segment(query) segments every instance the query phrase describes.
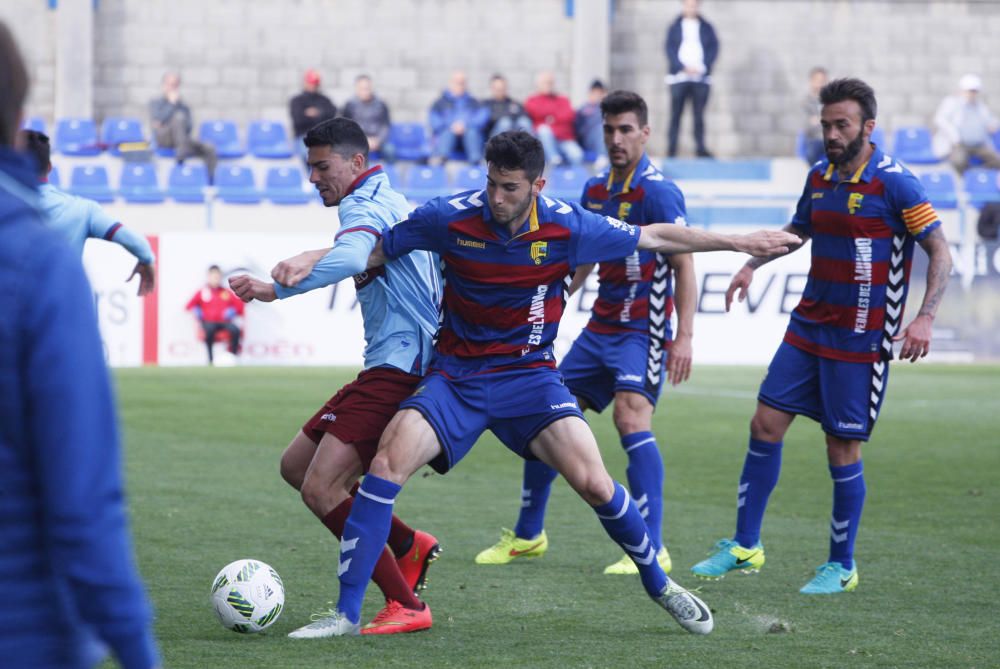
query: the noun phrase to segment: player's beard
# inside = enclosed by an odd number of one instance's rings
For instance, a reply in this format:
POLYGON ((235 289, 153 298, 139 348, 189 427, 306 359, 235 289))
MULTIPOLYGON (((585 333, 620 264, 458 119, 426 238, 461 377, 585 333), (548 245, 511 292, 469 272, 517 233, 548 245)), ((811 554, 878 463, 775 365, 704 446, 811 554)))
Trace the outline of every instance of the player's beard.
POLYGON ((513 221, 522 217, 532 204, 534 197, 529 190, 529 194, 522 203, 519 203, 515 209, 513 214, 502 218, 491 206, 491 212, 493 213, 494 219, 499 225, 508 225, 513 221))
POLYGON ((844 147, 839 156, 835 157, 831 156, 828 144, 826 148, 826 153, 827 157, 832 164, 838 167, 849 164, 861 151, 865 141, 863 130, 859 130, 858 136, 844 147))

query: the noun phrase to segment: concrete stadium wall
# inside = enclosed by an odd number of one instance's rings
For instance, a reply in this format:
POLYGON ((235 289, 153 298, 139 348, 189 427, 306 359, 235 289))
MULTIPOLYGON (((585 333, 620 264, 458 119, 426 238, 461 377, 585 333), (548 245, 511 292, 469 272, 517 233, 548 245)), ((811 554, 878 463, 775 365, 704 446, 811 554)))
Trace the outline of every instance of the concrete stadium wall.
MULTIPOLYGON (((466 0, 99 0, 94 26, 94 117, 125 114, 146 118, 146 102, 157 94, 160 77, 168 67, 182 71, 183 92, 199 119, 228 116, 243 123, 254 118, 287 119, 287 99, 298 90, 301 72, 315 66, 324 74, 324 88, 339 105, 349 96, 355 74, 368 71, 398 120, 426 120, 426 110, 456 66, 467 70, 473 94, 485 96, 489 74, 499 70, 509 77, 513 94, 521 99, 530 93, 537 69, 552 68, 563 91, 571 78, 572 20, 565 15, 565 0, 507 0, 502 3, 466 0)), ((797 110, 810 66, 824 64, 834 76, 857 75, 870 81, 879 95, 882 127, 928 122, 940 97, 951 92, 959 75, 972 70, 984 75, 987 100, 991 92, 1000 108, 1000 51, 991 48, 1000 32, 1000 3, 972 0, 704 0, 703 12, 716 26, 722 44, 707 119, 710 148, 721 156, 790 155, 801 119, 797 110)), ((679 2, 668 0, 615 0, 611 29, 611 86, 637 89, 650 101, 654 131, 650 151, 663 154, 667 112, 663 44, 666 26, 678 12, 679 2)), ((28 112, 52 119, 55 95, 55 20, 46 0, 2 0, 0 18, 12 26, 30 63, 34 81, 28 112)), ((681 151, 691 152, 688 126, 684 127, 681 151)), ((579 103, 586 91, 566 91, 579 103)))

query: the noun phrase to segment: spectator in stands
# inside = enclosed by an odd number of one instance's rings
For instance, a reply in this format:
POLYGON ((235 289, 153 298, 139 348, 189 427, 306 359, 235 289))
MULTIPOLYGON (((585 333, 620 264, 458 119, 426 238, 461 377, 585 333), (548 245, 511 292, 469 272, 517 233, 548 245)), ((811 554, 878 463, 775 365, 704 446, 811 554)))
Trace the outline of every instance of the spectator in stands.
POLYGON ((37 176, 33 161, 11 149, 29 87, 28 72, 7 26, 0 21, 0 286, 0 485, 0 561, 0 587, 5 601, 0 613, 0 665, 13 668, 94 667, 100 662, 95 635, 112 651, 124 669, 150 669, 159 665, 150 607, 134 562, 122 478, 120 438, 113 394, 90 286, 78 255, 57 234, 45 228, 35 204, 37 176))
POLYGON ((547 161, 554 165, 565 163, 576 166, 583 162, 583 150, 578 143, 574 129, 575 114, 568 98, 555 93, 555 79, 552 72, 544 71, 536 76, 536 92, 525 101, 525 109, 533 124, 537 137, 542 143, 547 161))
POLYGON ((337 109, 331 99, 319 91, 321 80, 319 73, 314 69, 307 69, 304 75, 302 92, 291 98, 289 104, 296 144, 304 156, 304 147, 301 140, 309 129, 319 123, 337 115, 337 109))
POLYGON ((714 27, 699 14, 700 0, 683 0, 682 12, 668 28, 665 47, 669 72, 665 80, 670 87, 671 115, 668 133, 668 156, 676 157, 680 122, 685 104, 690 99, 693 113, 693 129, 697 157, 712 157, 705 145, 704 111, 709 97, 712 67, 718 55, 719 43, 714 27))
POLYGON ((960 90, 958 95, 946 97, 939 106, 935 118, 938 134, 935 141, 942 155, 950 153, 950 163, 961 173, 968 169, 972 157, 978 158, 984 166, 995 169, 1000 169, 1000 156, 993 145, 992 136, 998 129, 998 120, 979 96, 982 84, 980 77, 974 74, 967 74, 960 78, 959 86, 960 90))
POLYGON ((178 163, 182 163, 190 156, 200 157, 204 160, 210 182, 213 180, 217 161, 216 151, 213 146, 194 140, 191 135, 193 128, 191 109, 182 101, 180 94, 180 75, 174 72, 166 72, 162 80, 162 97, 150 101, 149 108, 153 133, 158 146, 175 149, 175 153, 178 163))
POLYGON ((489 118, 489 109, 481 104, 467 92, 467 76, 462 70, 456 70, 450 75, 448 87, 434 103, 429 113, 429 120, 433 136, 431 163, 438 164, 444 162, 457 147, 461 147, 468 162, 474 165, 481 161, 484 143, 483 130, 489 118))
POLYGON ((485 130, 488 139, 500 133, 510 130, 521 130, 532 133, 533 128, 531 120, 527 115, 522 104, 509 97, 507 80, 500 74, 494 74, 490 80, 490 98, 483 100, 482 104, 489 109, 490 115, 485 130))
POLYGON ((823 157, 825 153, 825 149, 820 119, 821 105, 819 97, 820 90, 828 83, 828 74, 825 68, 817 66, 812 68, 809 73, 809 90, 802 100, 802 109, 805 119, 805 123, 802 130, 804 139, 805 159, 808 164, 812 165, 823 157))
POLYGON ((222 285, 222 273, 219 265, 213 265, 208 268, 206 283, 189 301, 185 308, 193 313, 203 330, 210 365, 214 365, 213 346, 219 332, 225 331, 229 337, 229 352, 232 356, 226 362, 235 362, 239 349, 241 334, 240 321, 244 313, 244 303, 232 292, 222 285))
POLYGON ((585 152, 597 157, 604 154, 603 120, 600 105, 606 94, 606 89, 603 83, 598 78, 591 83, 587 100, 576 112, 574 123, 575 134, 585 152))
POLYGON ((346 102, 342 115, 353 120, 360 126, 367 137, 370 151, 379 153, 384 160, 392 160, 392 146, 387 142, 391 125, 388 107, 382 100, 374 95, 370 75, 362 74, 355 79, 355 96, 346 102))

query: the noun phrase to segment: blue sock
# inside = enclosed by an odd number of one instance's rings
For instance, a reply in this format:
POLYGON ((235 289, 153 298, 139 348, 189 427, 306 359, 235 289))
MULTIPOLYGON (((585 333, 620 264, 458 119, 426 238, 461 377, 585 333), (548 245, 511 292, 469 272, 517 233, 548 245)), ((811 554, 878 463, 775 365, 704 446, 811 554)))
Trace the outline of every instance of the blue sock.
POLYGON ((376 563, 384 548, 391 525, 394 501, 402 487, 392 482, 370 474, 365 476, 357 493, 343 531, 338 572, 340 591, 337 609, 355 623, 359 622, 364 595, 376 563))
POLYGON ((781 465, 782 442, 765 442, 751 437, 743 469, 739 483, 736 533, 733 539, 744 548, 752 548, 760 541, 761 527, 769 496, 778 482, 781 465))
POLYGON ((654 433, 646 431, 624 435, 621 439, 621 443, 628 457, 629 463, 626 470, 630 492, 644 519, 652 542, 658 551, 662 546, 663 490, 664 466, 654 433))
POLYGON ((593 508, 609 536, 624 549, 638 567, 644 588, 651 597, 659 596, 667 584, 667 577, 656 560, 656 550, 653 546, 641 515, 636 505, 620 483, 614 482, 615 489, 612 499, 605 504, 593 508))
POLYGON ((543 531, 545 514, 552 483, 558 474, 555 470, 539 460, 525 460, 523 472, 522 503, 517 523, 515 527, 515 536, 524 539, 531 539, 537 536, 543 531))
POLYGON ((860 460, 855 463, 839 467, 833 466, 828 467, 833 481, 833 509, 831 521, 830 562, 839 562, 847 569, 852 569, 853 563, 854 545, 863 508, 866 491, 866 487, 863 474, 863 464, 860 460))

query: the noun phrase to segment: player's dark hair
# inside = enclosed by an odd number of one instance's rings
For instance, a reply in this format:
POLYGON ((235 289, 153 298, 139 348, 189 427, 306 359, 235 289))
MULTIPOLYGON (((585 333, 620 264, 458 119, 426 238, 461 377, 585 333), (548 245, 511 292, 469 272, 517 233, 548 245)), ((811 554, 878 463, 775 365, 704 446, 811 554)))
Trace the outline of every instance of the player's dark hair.
POLYGON ((820 103, 825 106, 849 100, 857 102, 861 109, 862 115, 862 123, 876 118, 877 110, 877 104, 874 91, 869 85, 857 78, 842 78, 831 81, 822 88, 819 95, 820 103))
POLYGON ((37 166, 37 171, 38 175, 43 177, 48 173, 50 166, 50 141, 48 136, 41 132, 29 129, 25 129, 18 132, 18 146, 35 159, 37 166))
POLYGON ((221 269, 219 265, 215 264, 209 266, 207 271, 210 272, 214 271, 219 272, 221 273, 221 269))
POLYGON ((544 150, 540 141, 531 134, 521 130, 513 130, 497 134, 488 141, 485 148, 485 160, 487 164, 506 171, 523 170, 529 182, 533 182, 544 172, 545 160, 544 150))
POLYGON ((603 117, 631 112, 635 113, 641 127, 648 125, 648 108, 644 99, 633 91, 617 90, 609 93, 604 97, 600 104, 601 113, 603 117))
POLYGON ((5 23, 0 22, 0 92, 0 145, 11 146, 14 142, 20 118, 29 88, 29 82, 27 70, 16 43, 5 23))
POLYGON ((343 117, 337 117, 319 123, 308 130, 303 140, 306 147, 329 146, 333 152, 348 160, 356 154, 361 153, 367 162, 369 151, 369 146, 367 137, 359 125, 353 120, 343 117))

